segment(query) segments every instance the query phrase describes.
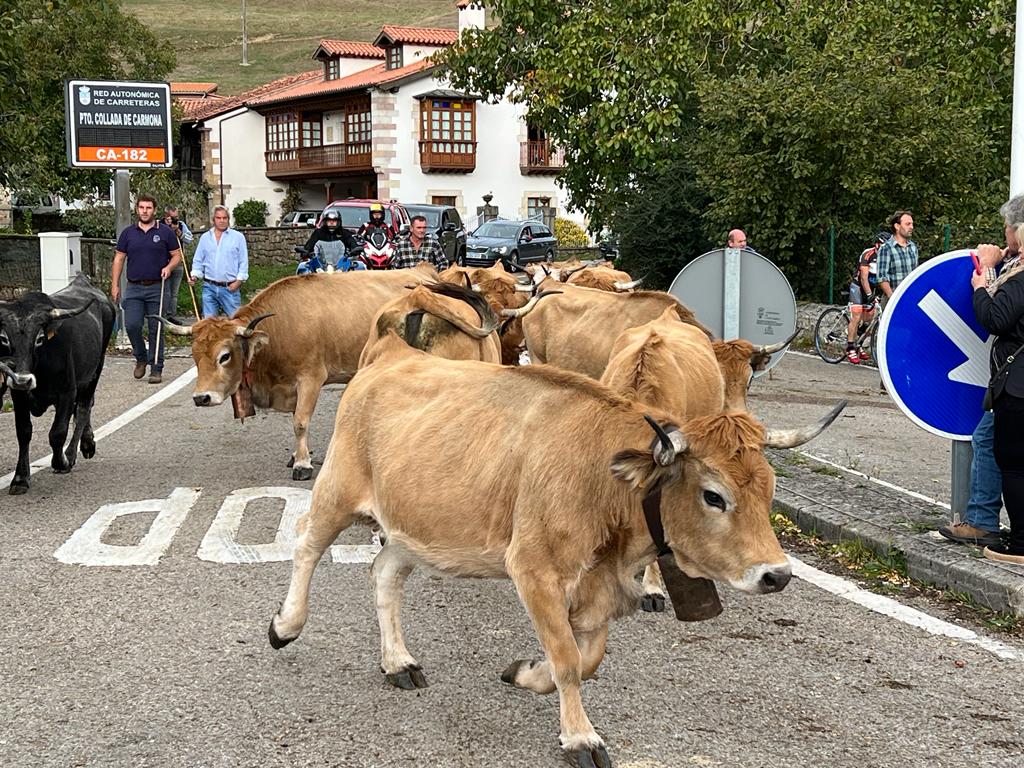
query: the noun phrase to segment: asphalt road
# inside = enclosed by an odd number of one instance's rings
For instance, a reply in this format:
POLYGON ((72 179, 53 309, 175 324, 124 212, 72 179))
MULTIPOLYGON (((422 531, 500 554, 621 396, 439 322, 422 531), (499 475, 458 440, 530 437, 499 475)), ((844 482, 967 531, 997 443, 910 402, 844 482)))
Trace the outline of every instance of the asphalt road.
MULTIPOLYGON (((416 572, 410 579, 404 621, 410 649, 422 663, 432 687, 414 693, 389 688, 378 670, 378 635, 366 564, 323 561, 314 577, 310 620, 300 640, 277 652, 266 643, 266 625, 285 594, 290 570, 280 523, 299 511, 312 484, 292 482, 285 465, 293 443, 289 418, 275 413, 236 423, 229 407, 196 409, 187 386, 99 441, 96 459, 80 462, 69 476, 38 471, 28 496, 0 498, 0 582, 6 610, 0 666, 0 766, 560 766, 557 698, 513 690, 498 679, 507 662, 539 653, 531 626, 508 581, 445 581, 416 572)), ((1024 700, 1018 694, 1024 661, 1003 659, 982 648, 910 627, 795 579, 783 593, 758 598, 725 591, 726 612, 711 622, 687 625, 666 614, 638 614, 614 624, 599 679, 584 684, 584 704, 619 768, 698 766, 1019 766, 1024 746, 1024 700)), ((942 442, 908 423, 877 390, 877 373, 790 356, 751 393, 755 411, 778 426, 796 424, 824 413, 836 395, 851 398, 850 415, 807 449, 842 461, 846 454, 905 486, 942 496, 942 442)), ((170 360, 161 388, 131 380, 129 360, 111 359, 99 392, 95 424, 107 422, 171 383, 187 362, 170 360)), ((323 457, 340 391, 325 391, 311 427, 314 458, 323 457)), ((0 468, 12 470, 16 453, 12 414, 0 415, 0 468)), ((342 545, 368 545, 366 529, 343 533, 342 545)), ((47 453, 44 418, 36 430, 33 457, 47 453)), ((337 550, 340 560, 361 550, 337 550)))

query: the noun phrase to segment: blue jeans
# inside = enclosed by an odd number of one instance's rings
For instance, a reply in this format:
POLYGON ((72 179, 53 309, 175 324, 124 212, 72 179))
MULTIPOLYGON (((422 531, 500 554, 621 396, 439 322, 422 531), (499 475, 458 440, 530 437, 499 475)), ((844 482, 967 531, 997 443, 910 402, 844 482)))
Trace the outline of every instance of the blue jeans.
POLYGON ((994 418, 992 412, 985 412, 975 430, 972 436, 973 457, 971 467, 971 495, 963 517, 963 521, 977 528, 994 532, 1000 529, 1000 513, 1002 506, 1002 474, 996 462, 994 454, 994 418))
POLYGON ((241 302, 240 290, 233 292, 226 287, 214 285, 208 282, 204 282, 202 290, 202 310, 204 318, 217 316, 219 310, 223 312, 227 317, 231 317, 240 308, 241 302))
MULTIPOLYGON (((150 364, 152 373, 162 372, 165 354, 162 324, 151 318, 148 322, 148 347, 143 335, 143 325, 146 315, 160 315, 161 282, 149 286, 127 283, 121 302, 124 313, 125 330, 131 343, 136 362, 150 364), (155 354, 159 345, 159 355, 155 354)), ((164 303, 164 314, 168 314, 168 301, 165 294, 164 303)))

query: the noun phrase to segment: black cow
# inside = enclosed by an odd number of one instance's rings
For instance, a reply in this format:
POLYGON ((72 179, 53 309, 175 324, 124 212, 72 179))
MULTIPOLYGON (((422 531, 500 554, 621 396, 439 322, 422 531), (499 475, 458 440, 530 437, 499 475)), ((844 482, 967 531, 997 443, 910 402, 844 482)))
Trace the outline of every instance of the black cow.
POLYGON ((0 394, 9 385, 14 406, 19 452, 17 467, 9 489, 9 494, 24 494, 29 488, 29 446, 32 435, 32 416, 40 416, 53 404, 56 414, 48 436, 53 455, 51 465, 55 473, 68 473, 74 464, 79 443, 84 457, 91 458, 95 452, 95 442, 90 420, 95 390, 103 367, 105 350, 113 329, 115 309, 111 300, 80 273, 69 286, 50 296, 37 292, 28 293, 18 300, 0 303, 0 373, 4 374, 0 394), (65 453, 64 446, 72 414, 75 420, 74 433, 65 453))

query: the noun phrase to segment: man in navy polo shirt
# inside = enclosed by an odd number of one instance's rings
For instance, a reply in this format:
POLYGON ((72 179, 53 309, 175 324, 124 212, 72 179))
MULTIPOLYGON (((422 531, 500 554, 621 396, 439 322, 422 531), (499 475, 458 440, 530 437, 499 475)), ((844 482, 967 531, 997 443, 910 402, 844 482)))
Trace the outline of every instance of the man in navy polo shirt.
POLYGON ((142 195, 136 200, 137 222, 127 227, 120 233, 113 262, 111 296, 116 303, 120 300, 124 313, 125 330, 131 342, 136 363, 133 374, 136 379, 144 377, 148 362, 151 372, 149 384, 161 384, 164 358, 162 324, 150 318, 148 351, 141 328, 146 315, 160 315, 162 293, 164 315, 173 309, 166 291, 168 277, 181 261, 182 255, 174 231, 155 218, 156 202, 152 196, 142 195), (122 298, 120 282, 122 269, 127 262, 127 284, 122 298))

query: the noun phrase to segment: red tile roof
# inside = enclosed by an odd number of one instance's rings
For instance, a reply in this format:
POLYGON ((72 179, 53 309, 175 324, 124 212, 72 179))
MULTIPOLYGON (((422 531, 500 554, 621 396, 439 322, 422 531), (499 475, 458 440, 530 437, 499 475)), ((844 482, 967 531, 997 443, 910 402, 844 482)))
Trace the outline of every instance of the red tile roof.
POLYGON ((385 62, 336 80, 326 81, 322 80, 322 70, 319 79, 299 83, 285 89, 250 97, 245 99, 246 106, 256 107, 321 95, 334 94, 386 84, 433 68, 435 63, 425 58, 403 67, 387 71, 385 62))
POLYGON ((391 41, 397 43, 419 44, 434 46, 445 46, 454 44, 458 38, 458 31, 454 29, 409 27, 389 25, 384 25, 375 41, 378 45, 382 38, 386 37, 391 41))
POLYGON ((172 95, 180 95, 193 94, 198 95, 214 93, 218 87, 218 83, 194 82, 171 82, 170 85, 172 95))
POLYGON ((385 55, 384 50, 370 43, 341 40, 323 39, 313 57, 321 50, 331 56, 338 55, 346 57, 383 59, 385 55))
MULTIPOLYGON (((287 89, 304 84, 322 81, 323 67, 295 75, 286 76, 234 96, 222 97, 213 94, 206 99, 200 100, 201 104, 195 106, 191 114, 186 110, 186 115, 190 120, 197 121, 207 119, 231 110, 248 103, 250 99, 257 99, 274 94, 283 89, 287 89)), ((184 105, 185 99, 177 100, 184 105)))

